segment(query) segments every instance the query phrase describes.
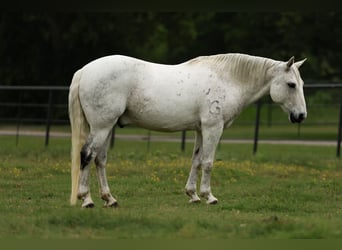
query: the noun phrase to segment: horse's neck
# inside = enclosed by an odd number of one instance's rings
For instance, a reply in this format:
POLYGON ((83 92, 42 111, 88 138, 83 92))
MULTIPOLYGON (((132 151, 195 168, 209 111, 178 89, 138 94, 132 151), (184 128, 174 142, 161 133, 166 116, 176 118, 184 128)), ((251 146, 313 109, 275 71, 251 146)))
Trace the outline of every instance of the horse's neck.
POLYGON ((270 78, 269 69, 275 65, 277 61, 270 59, 264 58, 245 55, 235 54, 231 54, 231 62, 227 61, 227 77, 232 77, 235 81, 237 85, 241 88, 241 92, 244 93, 242 99, 243 97, 246 106, 258 100, 269 93, 270 89, 270 78))
POLYGON ((247 106, 257 101, 263 97, 264 96, 268 95, 270 92, 270 83, 268 82, 266 82, 261 85, 258 86, 250 87, 247 91, 245 90, 246 95, 245 93, 244 99, 245 105, 243 106, 247 106))
POLYGON ((258 100, 265 95, 269 93, 270 86, 269 82, 269 69, 280 62, 271 59, 260 57, 234 53, 232 54, 223 54, 211 56, 204 56, 198 57, 187 62, 187 63, 204 65, 214 71, 223 79, 228 83, 233 83, 237 85, 236 87, 241 89, 242 96, 241 97, 246 104, 247 105, 258 100))
POLYGON ((258 85, 263 83, 267 74, 268 69, 278 63, 277 61, 270 59, 256 56, 252 56, 244 54, 232 53, 227 54, 223 54, 211 56, 207 56, 199 57, 188 62, 191 63, 195 63, 204 64, 209 67, 219 75, 223 78, 233 79, 240 84, 251 85, 254 87, 258 85))

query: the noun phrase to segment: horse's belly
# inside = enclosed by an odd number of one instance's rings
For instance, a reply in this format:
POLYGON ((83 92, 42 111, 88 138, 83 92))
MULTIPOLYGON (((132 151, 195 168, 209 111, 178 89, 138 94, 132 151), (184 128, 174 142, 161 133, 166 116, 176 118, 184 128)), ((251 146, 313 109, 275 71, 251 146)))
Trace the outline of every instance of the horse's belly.
POLYGON ((163 109, 159 106, 159 108, 153 107, 143 107, 132 109, 128 107, 124 114, 120 118, 118 122, 120 126, 133 125, 141 127, 148 129, 160 131, 171 131, 192 130, 197 128, 200 124, 199 120, 198 115, 194 112, 185 111, 180 109, 182 107, 175 107, 171 106, 167 108, 163 109))

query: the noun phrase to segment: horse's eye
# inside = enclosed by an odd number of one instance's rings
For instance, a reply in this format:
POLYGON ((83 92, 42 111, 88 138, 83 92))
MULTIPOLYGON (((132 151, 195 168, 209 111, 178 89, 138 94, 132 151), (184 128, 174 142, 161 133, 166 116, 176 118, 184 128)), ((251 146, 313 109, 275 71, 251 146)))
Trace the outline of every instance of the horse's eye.
POLYGON ((296 84, 291 82, 289 82, 288 85, 289 87, 295 89, 296 88, 296 84))

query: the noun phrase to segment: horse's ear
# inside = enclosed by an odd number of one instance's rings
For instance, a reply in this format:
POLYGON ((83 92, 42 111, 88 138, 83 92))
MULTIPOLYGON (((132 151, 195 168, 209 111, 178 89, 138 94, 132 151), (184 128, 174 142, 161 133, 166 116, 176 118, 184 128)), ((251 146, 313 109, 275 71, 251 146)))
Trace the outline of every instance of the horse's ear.
POLYGON ((307 58, 304 59, 293 64, 298 68, 305 62, 307 58))
POLYGON ((294 56, 293 56, 288 60, 287 65, 288 70, 294 63, 294 56))

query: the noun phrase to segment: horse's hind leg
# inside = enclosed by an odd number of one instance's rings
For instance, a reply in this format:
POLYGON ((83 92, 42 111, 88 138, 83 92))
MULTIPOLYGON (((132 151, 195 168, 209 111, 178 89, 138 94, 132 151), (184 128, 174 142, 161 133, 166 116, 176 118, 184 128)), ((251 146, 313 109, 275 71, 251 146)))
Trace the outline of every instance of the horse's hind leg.
POLYGON ((78 199, 83 200, 82 207, 85 208, 89 208, 94 207, 94 203, 91 197, 90 193, 89 184, 90 164, 90 163, 92 159, 92 153, 90 148, 89 145, 90 138, 88 138, 88 142, 83 146, 80 154, 81 154, 80 178, 79 180, 78 199))
POLYGON ((112 127, 109 127, 95 130, 91 129, 90 135, 88 137, 86 144, 82 147, 81 154, 81 164, 78 195, 79 199, 83 200, 82 207, 93 207, 94 205, 90 195, 89 181, 90 167, 90 163, 93 161, 104 146, 112 127))
POLYGON ((95 159, 98 180, 100 187, 100 193, 101 197, 105 202, 104 206, 107 207, 117 207, 118 205, 117 201, 116 200, 112 195, 109 188, 106 175, 106 170, 105 168, 107 160, 107 152, 110 140, 111 135, 111 131, 108 136, 104 145, 97 155, 95 159))

